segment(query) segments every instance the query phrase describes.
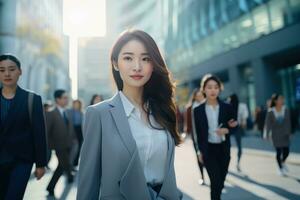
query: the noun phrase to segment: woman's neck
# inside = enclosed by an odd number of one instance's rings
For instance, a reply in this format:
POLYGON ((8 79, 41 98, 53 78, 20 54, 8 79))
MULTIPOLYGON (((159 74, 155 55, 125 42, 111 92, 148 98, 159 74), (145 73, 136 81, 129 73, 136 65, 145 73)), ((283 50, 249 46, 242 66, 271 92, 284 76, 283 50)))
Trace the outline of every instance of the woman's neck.
POLYGON ((124 87, 122 92, 123 92, 124 95, 136 106, 140 108, 144 107, 143 106, 143 101, 142 97, 143 93, 143 88, 132 88, 124 87))
POLYGON ((214 106, 218 105, 218 100, 216 99, 207 99, 206 101, 208 105, 214 106))
POLYGON ((2 90, 2 95, 6 98, 10 99, 14 97, 16 93, 17 87, 17 85, 9 87, 3 87, 2 90))

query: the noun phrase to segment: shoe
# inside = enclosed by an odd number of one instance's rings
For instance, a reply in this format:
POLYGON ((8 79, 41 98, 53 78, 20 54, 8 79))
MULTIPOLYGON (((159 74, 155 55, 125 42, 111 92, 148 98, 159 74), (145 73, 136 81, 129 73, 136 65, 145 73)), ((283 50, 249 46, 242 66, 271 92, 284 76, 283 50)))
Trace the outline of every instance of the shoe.
POLYGON ((198 180, 198 184, 201 185, 205 185, 205 183, 204 179, 201 178, 198 180))
POLYGON ((285 174, 282 168, 279 168, 277 172, 278 175, 281 176, 285 176, 285 174))
POLYGON ((237 164, 236 167, 237 171, 240 172, 241 172, 241 169, 239 164, 237 164))
POLYGON ((284 163, 282 163, 282 170, 284 173, 288 173, 289 171, 287 165, 284 163))

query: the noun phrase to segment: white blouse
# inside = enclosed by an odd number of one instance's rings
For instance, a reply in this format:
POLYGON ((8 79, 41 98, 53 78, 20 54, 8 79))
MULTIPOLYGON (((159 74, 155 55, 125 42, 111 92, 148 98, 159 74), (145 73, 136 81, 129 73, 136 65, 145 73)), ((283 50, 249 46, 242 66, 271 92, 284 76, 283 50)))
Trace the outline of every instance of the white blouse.
POLYGON ((206 114, 208 123, 208 142, 216 144, 221 143, 224 139, 216 133, 216 131, 219 127, 218 121, 219 113, 219 105, 218 105, 214 107, 210 105, 206 104, 205 107, 206 114))
MULTIPOLYGON (((147 183, 154 185, 157 184, 162 183, 165 176, 165 170, 167 163, 167 159, 168 143, 167 134, 166 130, 158 130, 153 128, 142 118, 140 110, 134 106, 126 96, 120 91, 120 95, 126 115, 128 119, 129 125, 134 139, 135 139, 144 173, 147 183)), ((156 127, 161 127, 155 122, 154 117, 150 115, 150 119, 152 124, 156 127)))

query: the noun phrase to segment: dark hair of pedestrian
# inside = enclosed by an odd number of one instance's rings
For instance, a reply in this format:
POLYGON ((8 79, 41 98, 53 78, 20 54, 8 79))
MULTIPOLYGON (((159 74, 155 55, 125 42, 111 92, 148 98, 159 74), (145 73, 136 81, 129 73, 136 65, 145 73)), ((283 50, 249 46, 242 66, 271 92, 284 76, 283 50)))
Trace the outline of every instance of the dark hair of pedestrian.
POLYGON ((21 64, 18 58, 15 56, 11 54, 4 54, 0 55, 0 62, 5 60, 9 60, 15 63, 18 68, 21 69, 21 64))
POLYGON ((96 103, 94 102, 97 97, 99 97, 102 101, 102 96, 97 94, 94 94, 91 99, 90 102, 89 106, 90 105, 94 105, 96 103))
POLYGON ((65 92, 66 94, 66 91, 62 89, 59 89, 55 91, 54 94, 54 99, 57 99, 62 97, 65 92))
POLYGON ((118 57, 122 48, 126 45, 129 41, 136 40, 142 43, 145 47, 152 63, 153 67, 153 71, 150 80, 144 85, 143 98, 144 110, 147 114, 148 121, 151 127, 157 129, 162 129, 151 125, 150 116, 150 112, 158 123, 162 128, 168 130, 174 139, 176 145, 180 144, 181 140, 179 134, 177 130, 176 109, 174 98, 174 92, 175 86, 171 80, 171 75, 161 54, 157 45, 151 36, 145 32, 140 30, 130 29, 123 32, 119 37, 113 46, 111 52, 110 56, 111 66, 113 77, 117 86, 118 90, 123 90, 123 82, 120 76, 119 71, 115 70, 114 65, 117 65, 118 61, 118 57))
POLYGON ((73 102, 73 105, 77 103, 79 104, 79 110, 83 109, 82 108, 82 101, 79 99, 75 99, 77 100, 73 100, 72 104, 73 102))
POLYGON ((271 108, 276 106, 276 102, 281 95, 282 97, 282 95, 275 93, 271 96, 271 101, 270 106, 271 108))
POLYGON ((223 84, 218 77, 212 74, 207 74, 205 75, 204 75, 201 81, 200 88, 201 92, 203 93, 204 97, 206 97, 206 93, 205 95, 204 90, 207 84, 210 80, 212 80, 216 82, 220 89, 221 92, 224 89, 223 84))

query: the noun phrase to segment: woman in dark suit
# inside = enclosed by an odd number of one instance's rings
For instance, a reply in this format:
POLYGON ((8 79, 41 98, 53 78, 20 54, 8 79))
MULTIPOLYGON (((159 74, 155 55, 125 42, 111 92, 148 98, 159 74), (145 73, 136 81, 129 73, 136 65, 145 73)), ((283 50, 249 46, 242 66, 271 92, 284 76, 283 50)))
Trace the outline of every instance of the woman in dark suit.
POLYGON ((30 176, 31 170, 34 162, 36 166, 35 174, 38 180, 44 175, 47 161, 47 148, 45 130, 45 125, 42 102, 40 96, 29 92, 19 87, 17 83, 19 78, 22 73, 21 69, 21 65, 18 59, 12 55, 4 54, 6 55, 0 55, 0 81, 2 85, 0 89, 0 95, 1 99, 0 104, 0 111, 1 115, 0 122, 0 199, 9 200, 14 199, 19 200, 23 198, 27 183, 30 176))
POLYGON ((232 107, 219 99, 219 95, 223 87, 221 81, 214 75, 209 74, 204 76, 201 82, 201 90, 206 98, 206 102, 202 104, 194 109, 194 118, 197 137, 200 152, 198 157, 201 162, 203 162, 207 170, 211 184, 211 200, 220 200, 222 191, 227 173, 230 160, 230 139, 229 134, 233 128, 237 126, 237 122, 234 118, 234 113, 232 107))

